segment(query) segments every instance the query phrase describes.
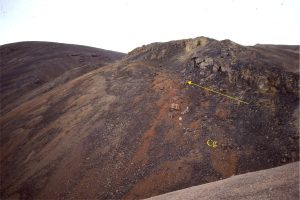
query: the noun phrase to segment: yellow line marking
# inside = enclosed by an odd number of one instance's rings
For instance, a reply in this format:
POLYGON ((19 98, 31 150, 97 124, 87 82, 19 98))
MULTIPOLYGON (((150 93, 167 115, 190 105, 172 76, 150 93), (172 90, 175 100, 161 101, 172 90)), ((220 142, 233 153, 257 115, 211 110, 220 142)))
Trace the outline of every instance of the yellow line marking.
POLYGON ((212 92, 220 95, 224 96, 233 100, 235 100, 241 103, 248 104, 250 103, 241 100, 235 97, 230 96, 226 94, 224 94, 220 92, 216 91, 206 87, 196 84, 191 81, 188 81, 187 84, 196 86, 201 88, 212 92))

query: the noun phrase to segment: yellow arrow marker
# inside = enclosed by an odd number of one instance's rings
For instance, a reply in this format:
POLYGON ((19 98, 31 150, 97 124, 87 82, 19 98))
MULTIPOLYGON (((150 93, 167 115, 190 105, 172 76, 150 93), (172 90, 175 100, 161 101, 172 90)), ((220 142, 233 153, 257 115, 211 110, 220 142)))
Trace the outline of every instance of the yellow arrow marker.
POLYGON ((201 86, 192 82, 193 81, 188 81, 187 84, 196 86, 201 88, 212 92, 220 95, 224 96, 233 100, 235 100, 241 103, 248 104, 250 103, 241 100, 237 98, 230 96, 226 94, 221 93, 217 91, 211 89, 203 86, 201 86))

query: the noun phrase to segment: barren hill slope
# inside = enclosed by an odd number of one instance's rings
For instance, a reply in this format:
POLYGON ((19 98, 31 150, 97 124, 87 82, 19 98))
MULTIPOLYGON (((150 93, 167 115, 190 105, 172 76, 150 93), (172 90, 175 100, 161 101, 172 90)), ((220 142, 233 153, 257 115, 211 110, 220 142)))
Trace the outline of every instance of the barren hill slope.
POLYGON ((77 45, 48 42, 20 42, 0 46, 0 63, 1 85, 1 111, 6 112, 18 104, 21 104, 22 102, 49 90, 57 85, 65 82, 92 70, 98 68, 121 58, 126 54, 90 47, 77 45), (23 95, 22 101, 19 100, 16 105, 14 101, 21 98, 23 95), (42 86, 44 86, 35 92, 32 91, 42 86), (60 76, 62 76, 54 82, 53 80, 60 76), (31 92, 31 96, 27 94, 31 92), (52 80, 53 82, 49 84, 52 80))
POLYGON ((256 50, 261 53, 261 54, 267 62, 270 62, 282 66, 285 70, 297 73, 299 73, 299 46, 297 45, 268 45, 258 44, 252 47, 252 48, 256 50))
POLYGON ((287 70, 275 59, 267 60, 263 50, 239 45, 228 40, 218 41, 203 37, 199 38, 151 44, 135 49, 120 61, 91 71, 58 85, 16 105, 1 117, 1 198, 16 197, 24 198, 111 199, 140 199, 192 186, 227 178, 233 175, 274 167, 299 160, 299 134, 297 126, 298 90, 298 74, 287 70), (248 103, 248 105, 189 84, 188 81, 232 96, 248 103), (208 140, 217 141, 217 147, 212 147, 208 140))

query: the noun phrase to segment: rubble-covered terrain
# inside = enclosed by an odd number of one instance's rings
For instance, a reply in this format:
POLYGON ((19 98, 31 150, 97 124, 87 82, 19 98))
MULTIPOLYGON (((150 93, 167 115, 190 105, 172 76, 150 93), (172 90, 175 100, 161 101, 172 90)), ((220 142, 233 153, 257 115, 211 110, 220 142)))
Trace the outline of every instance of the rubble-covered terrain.
MULTIPOLYGON (((67 71, 25 93, 14 93, 10 101, 1 100, 1 198, 76 199, 141 199, 192 186, 224 179, 238 174, 275 167, 299 160, 299 128, 298 124, 299 88, 299 72, 294 65, 298 64, 299 46, 276 46, 264 45, 249 47, 239 45, 229 40, 219 41, 203 37, 199 38, 150 44, 135 49, 119 60, 105 65, 96 65, 94 69, 68 79, 67 71), (248 105, 186 83, 188 81, 240 99, 248 103, 248 105), (209 145, 208 140, 216 141, 216 148, 209 145)), ((15 59, 15 63, 22 67, 23 60, 18 60, 8 53, 8 61, 1 64, 1 87, 12 87, 13 82, 5 82, 4 69, 8 69, 9 59, 15 59)), ((38 59, 39 55, 33 55, 43 65, 43 59, 38 59)), ((15 74, 20 69, 16 67, 15 74)), ((27 64, 24 69, 32 65, 27 64)))

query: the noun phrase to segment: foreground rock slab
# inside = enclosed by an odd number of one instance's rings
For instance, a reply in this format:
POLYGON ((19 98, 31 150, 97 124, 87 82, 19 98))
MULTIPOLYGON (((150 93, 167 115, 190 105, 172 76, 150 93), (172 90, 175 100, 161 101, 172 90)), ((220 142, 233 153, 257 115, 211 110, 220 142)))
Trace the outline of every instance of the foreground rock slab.
POLYGON ((152 200, 163 200, 167 199, 178 200, 194 200, 229 199, 231 200, 236 199, 245 199, 249 200, 256 199, 295 199, 299 199, 299 162, 289 164, 274 168, 231 177, 227 179, 185 189, 150 198, 152 200))

